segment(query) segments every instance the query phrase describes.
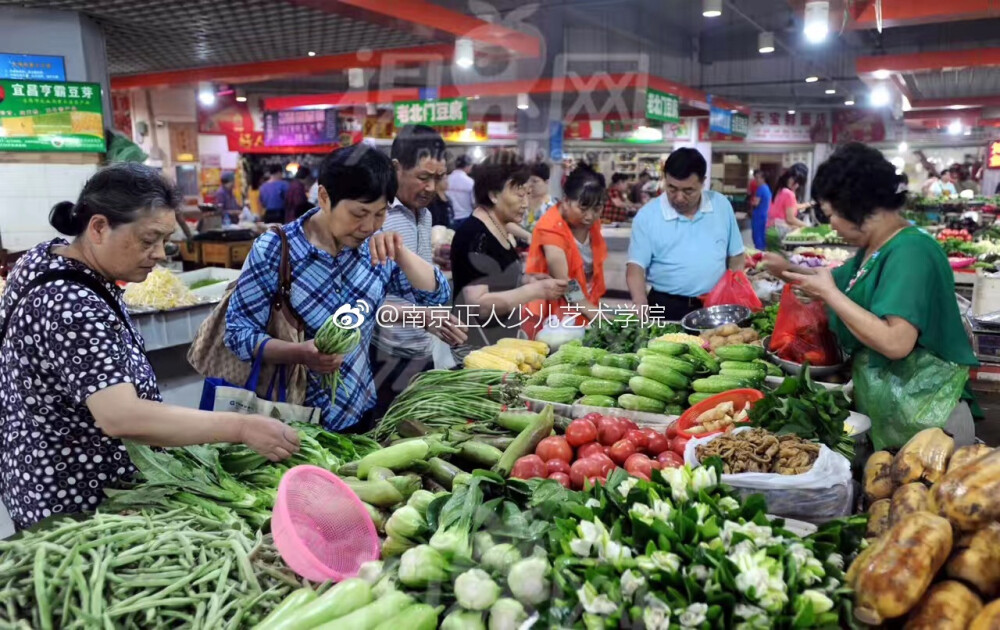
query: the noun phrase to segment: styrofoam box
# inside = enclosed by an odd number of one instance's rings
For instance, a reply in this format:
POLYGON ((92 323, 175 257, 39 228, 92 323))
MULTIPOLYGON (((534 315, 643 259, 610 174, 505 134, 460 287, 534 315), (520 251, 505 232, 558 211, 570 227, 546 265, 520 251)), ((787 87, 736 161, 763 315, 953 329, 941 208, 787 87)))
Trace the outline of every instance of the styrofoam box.
POLYGON ((188 272, 179 273, 178 277, 185 285, 190 286, 195 283, 204 280, 221 280, 222 282, 192 290, 193 294, 203 302, 213 302, 221 299, 227 286, 240 275, 240 270, 210 267, 200 269, 188 272))

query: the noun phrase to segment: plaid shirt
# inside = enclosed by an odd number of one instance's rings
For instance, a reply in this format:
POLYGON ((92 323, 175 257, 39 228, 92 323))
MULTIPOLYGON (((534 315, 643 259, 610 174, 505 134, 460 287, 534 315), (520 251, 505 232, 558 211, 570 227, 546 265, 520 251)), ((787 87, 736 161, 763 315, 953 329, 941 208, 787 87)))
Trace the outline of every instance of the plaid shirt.
MULTIPOLYGON (((451 298, 450 286, 443 274, 436 267, 437 289, 431 293, 414 289, 398 266, 392 260, 382 266, 372 266, 368 240, 356 249, 345 248, 335 257, 311 245, 303 231, 303 223, 316 213, 315 209, 284 227, 287 236, 292 276, 291 300, 294 308, 305 321, 307 338, 312 338, 328 317, 345 304, 355 307, 362 299, 372 308, 361 324, 362 340, 358 348, 346 357, 341 368, 341 382, 335 404, 331 400, 329 390, 322 385, 321 375, 310 372, 305 404, 322 409, 322 422, 328 430, 343 430, 357 423, 364 412, 376 405, 376 395, 368 354, 376 322, 375 313, 390 292, 412 303, 426 306, 447 304, 451 298)), ((257 239, 247 259, 230 302, 226 320, 225 344, 243 361, 251 361, 255 350, 264 339, 271 299, 277 291, 280 238, 269 231, 257 239)))
POLYGON ((609 189, 607 192, 607 197, 605 206, 601 218, 603 222, 626 222, 630 218, 625 208, 618 209, 612 204, 612 199, 618 199, 624 201, 624 197, 621 192, 615 189, 609 189))

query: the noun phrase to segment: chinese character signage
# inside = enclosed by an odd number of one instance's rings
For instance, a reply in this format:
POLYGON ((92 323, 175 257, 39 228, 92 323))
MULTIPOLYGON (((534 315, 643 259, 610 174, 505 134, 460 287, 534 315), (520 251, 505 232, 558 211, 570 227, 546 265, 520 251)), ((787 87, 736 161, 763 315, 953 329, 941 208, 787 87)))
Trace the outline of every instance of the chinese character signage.
POLYGON ((64 59, 60 56, 43 56, 0 53, 0 79, 47 81, 63 82, 66 78, 65 74, 64 59))
POLYGON ((987 169, 1000 169, 1000 141, 992 141, 989 145, 987 164, 987 169))
POLYGON ((867 143, 881 142, 886 140, 886 127, 884 115, 879 111, 869 111, 858 109, 840 110, 834 113, 832 128, 833 132, 833 144, 839 144, 853 141, 867 143))
POLYGON ((646 89, 646 118, 653 121, 671 123, 676 123, 680 122, 679 111, 679 97, 652 89, 646 89))
POLYGON ((732 115, 731 124, 731 135, 739 137, 747 137, 749 130, 749 118, 746 114, 737 113, 732 115))
POLYGON ((830 113, 826 111, 800 111, 793 113, 783 110, 754 110, 749 117, 748 141, 756 143, 800 143, 807 144, 830 141, 830 113))
POLYGON ((467 101, 463 98, 457 99, 447 99, 424 102, 424 101, 399 102, 394 104, 394 111, 395 127, 400 127, 413 124, 421 124, 433 126, 452 126, 465 125, 467 121, 467 101))
POLYGON ((13 80, 0 80, 0 151, 81 152, 105 152, 104 127, 100 85, 95 83, 59 83, 13 80))
POLYGON ((287 110, 264 113, 264 141, 267 146, 316 146, 333 144, 337 139, 337 111, 332 108, 321 110, 287 110))
POLYGON ((715 107, 710 107, 709 126, 710 131, 728 135, 732 132, 732 115, 731 111, 715 107))

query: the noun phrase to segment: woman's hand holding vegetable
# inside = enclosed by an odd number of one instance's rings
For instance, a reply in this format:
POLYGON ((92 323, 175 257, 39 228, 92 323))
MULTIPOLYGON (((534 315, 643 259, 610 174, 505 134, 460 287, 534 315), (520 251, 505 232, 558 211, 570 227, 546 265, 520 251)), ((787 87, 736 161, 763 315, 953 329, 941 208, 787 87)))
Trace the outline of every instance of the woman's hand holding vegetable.
POLYGON ((343 360, 343 355, 331 354, 325 354, 319 351, 315 344, 315 340, 309 340, 298 344, 299 353, 299 359, 297 363, 304 365, 310 370, 319 374, 330 374, 339 371, 343 360))
POLYGON ((296 431, 279 420, 257 415, 241 417, 240 438, 241 442, 259 454, 274 462, 286 459, 299 450, 299 439, 296 431))

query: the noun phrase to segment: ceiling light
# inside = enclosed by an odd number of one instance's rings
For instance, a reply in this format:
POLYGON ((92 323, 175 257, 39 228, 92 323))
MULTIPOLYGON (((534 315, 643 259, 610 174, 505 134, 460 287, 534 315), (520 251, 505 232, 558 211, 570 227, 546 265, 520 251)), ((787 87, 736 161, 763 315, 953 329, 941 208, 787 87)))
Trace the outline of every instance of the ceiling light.
POLYGON ((805 3, 804 18, 805 25, 804 33, 807 40, 812 43, 819 43, 825 40, 829 31, 829 2, 826 0, 811 0, 805 3))
POLYGON ((888 105, 891 100, 891 96, 887 88, 883 85, 878 85, 871 90, 870 97, 871 105, 875 107, 883 107, 888 105))
POLYGON ((844 105, 847 106, 851 106, 855 105, 855 100, 853 96, 850 97, 844 101, 844 105))
POLYGON ((474 160, 480 160, 483 158, 484 154, 482 147, 476 145, 472 152, 472 156, 474 160))
POLYGON ((971 106, 965 105, 955 104, 957 105, 952 105, 948 106, 948 109, 955 110, 960 110, 969 108, 971 106))
POLYGON ((963 133, 963 135, 967 136, 971 136, 972 134, 972 130, 971 128, 967 128, 963 133))
POLYGON ((703 16, 706 17, 712 18, 721 16, 722 12, 722 0, 703 0, 703 16))
POLYGON ((836 93, 836 89, 832 88, 829 88, 825 90, 825 94, 828 95, 832 95, 836 93))
POLYGON ((962 132, 962 124, 960 120, 956 119, 949 124, 947 129, 949 134, 953 135, 957 135, 962 132))
POLYGON ((365 85, 365 81, 364 70, 361 68, 348 68, 348 84, 351 89, 362 89, 365 85))
POLYGON ((455 41, 455 51, 454 64, 462 68, 471 68, 474 63, 474 46, 472 40, 465 38, 460 38, 455 41))
POLYGON ((899 143, 898 148, 898 152, 903 153, 907 151, 908 149, 908 143, 905 141, 903 141, 899 143))
POLYGON ((216 93, 213 85, 209 83, 200 83, 198 90, 198 99, 201 104, 205 106, 211 106, 215 104, 216 100, 216 93))
POLYGON ((808 83, 813 83, 818 81, 820 77, 816 76, 810 76, 805 78, 805 82, 808 83))
POLYGON ((775 41, 773 32, 762 31, 758 35, 758 47, 759 53, 764 54, 773 53, 775 50, 775 41))
POLYGON ((310 57, 315 57, 317 53, 314 51, 308 51, 307 54, 310 57))
POLYGON ((519 93, 517 96, 517 109, 522 110, 527 110, 530 106, 530 102, 529 97, 527 93, 519 93))
POLYGON ((786 112, 790 115, 794 115, 796 112, 796 110, 792 109, 790 109, 786 112))
POLYGON ((247 102, 247 97, 245 93, 245 90, 237 88, 235 91, 235 101, 240 103, 247 102))
POLYGON ((884 69, 878 69, 871 74, 875 79, 882 80, 888 79, 891 75, 891 71, 884 69))

